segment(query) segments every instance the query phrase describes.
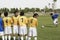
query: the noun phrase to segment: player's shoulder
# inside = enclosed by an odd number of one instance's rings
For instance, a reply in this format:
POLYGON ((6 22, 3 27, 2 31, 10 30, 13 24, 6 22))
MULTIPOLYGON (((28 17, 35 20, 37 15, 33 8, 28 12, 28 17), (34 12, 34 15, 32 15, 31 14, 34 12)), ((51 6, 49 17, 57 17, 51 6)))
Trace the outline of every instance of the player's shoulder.
POLYGON ((10 17, 5 17, 8 19, 13 19, 10 17))
POLYGON ((3 19, 6 19, 6 17, 3 17, 3 19))
POLYGON ((25 16, 20 16, 20 18, 28 18, 25 16))
POLYGON ((13 14, 12 18, 16 17, 14 16, 13 14))
POLYGON ((32 18, 36 21, 37 21, 37 18, 32 18))
POLYGON ((20 17, 20 15, 17 16, 20 17))
POLYGON ((33 17, 29 17, 29 19, 33 19, 33 17))

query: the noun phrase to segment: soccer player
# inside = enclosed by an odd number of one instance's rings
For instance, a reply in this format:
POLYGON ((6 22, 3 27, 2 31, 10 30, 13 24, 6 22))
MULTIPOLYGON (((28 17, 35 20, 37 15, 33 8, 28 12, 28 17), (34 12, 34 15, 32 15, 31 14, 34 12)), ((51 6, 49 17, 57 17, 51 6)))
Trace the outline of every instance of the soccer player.
POLYGON ((36 27, 38 26, 38 21, 37 20, 38 14, 36 13, 32 16, 34 17, 30 17, 29 20, 29 32, 28 37, 29 35, 28 40, 31 40, 32 35, 34 38, 34 40, 37 40, 37 31, 36 27))
POLYGON ((4 16, 3 20, 4 24, 4 30, 5 36, 5 40, 7 40, 7 38, 10 40, 11 40, 12 28, 11 29, 12 18, 8 17, 8 12, 4 12, 4 16))
POLYGON ((2 36, 2 40, 4 40, 4 30, 3 23, 3 19, 1 17, 1 12, 0 14, 0 36, 2 36))
POLYGON ((18 15, 18 11, 15 11, 14 14, 13 18, 12 16, 13 24, 13 37, 14 35, 13 39, 15 40, 17 38, 14 36, 18 35, 18 20, 19 16, 18 15))
POLYGON ((52 12, 51 14, 53 21, 54 24, 57 28, 58 24, 58 14, 56 10, 55 9, 53 14, 52 12))
POLYGON ((20 16, 18 21, 19 23, 20 28, 19 29, 19 34, 21 38, 21 40, 24 40, 24 35, 26 38, 26 40, 27 40, 27 25, 28 21, 26 16, 24 16, 24 12, 22 12, 24 11, 20 12, 20 16))

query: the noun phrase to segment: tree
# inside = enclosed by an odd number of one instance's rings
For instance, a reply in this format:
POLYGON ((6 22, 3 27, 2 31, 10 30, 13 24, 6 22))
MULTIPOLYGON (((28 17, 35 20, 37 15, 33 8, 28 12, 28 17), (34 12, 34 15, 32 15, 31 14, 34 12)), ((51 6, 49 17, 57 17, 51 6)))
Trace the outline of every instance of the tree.
POLYGON ((58 13, 60 13, 60 9, 56 9, 58 13))
POLYGON ((38 8, 36 8, 36 12, 40 12, 40 9, 38 8))
POLYGON ((7 8, 1 8, 0 11, 1 13, 5 11, 9 12, 9 9, 7 8))
POLYGON ((13 13, 15 10, 15 8, 11 8, 10 13, 13 13))
POLYGON ((30 9, 29 8, 25 8, 24 10, 25 14, 27 11, 28 13, 30 9))
POLYGON ((58 0, 53 0, 55 2, 58 0))
POLYGON ((19 11, 17 7, 15 10, 18 11, 19 11))
POLYGON ((55 4, 57 0, 53 0, 53 5, 52 3, 53 7, 53 11, 55 9, 55 5, 57 4, 55 4))
POLYGON ((19 11, 22 11, 21 7, 20 9, 19 7, 19 11))
POLYGON ((33 12, 35 12, 35 8, 31 8, 30 11, 31 12, 35 13, 33 12))
POLYGON ((45 12, 49 12, 49 9, 46 5, 45 8, 45 12))
POLYGON ((50 3, 48 3, 49 8, 50 10, 50 3))

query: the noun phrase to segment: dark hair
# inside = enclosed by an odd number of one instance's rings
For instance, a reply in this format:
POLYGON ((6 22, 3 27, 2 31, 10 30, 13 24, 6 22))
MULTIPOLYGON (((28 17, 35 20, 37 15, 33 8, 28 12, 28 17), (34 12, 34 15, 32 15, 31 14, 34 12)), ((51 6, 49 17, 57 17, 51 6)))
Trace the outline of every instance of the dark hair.
POLYGON ((54 13, 50 13, 51 17, 53 14, 54 13))
POLYGON ((15 10, 14 13, 15 14, 19 11, 17 10, 15 10))
POLYGON ((24 16, 24 11, 21 11, 20 14, 20 16, 24 16))
POLYGON ((8 12, 5 11, 4 14, 5 17, 8 16, 8 12))
POLYGON ((33 16, 33 17, 38 15, 36 12, 33 16))

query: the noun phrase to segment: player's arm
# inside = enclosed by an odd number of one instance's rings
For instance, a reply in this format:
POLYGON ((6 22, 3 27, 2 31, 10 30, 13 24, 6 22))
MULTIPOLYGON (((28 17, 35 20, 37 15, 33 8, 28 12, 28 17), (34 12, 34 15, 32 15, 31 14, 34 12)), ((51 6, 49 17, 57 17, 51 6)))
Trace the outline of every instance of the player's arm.
POLYGON ((19 27, 19 19, 18 17, 17 24, 19 27))
POLYGON ((13 21, 11 17, 11 27, 13 27, 13 21))
POLYGON ((28 25, 28 18, 26 18, 26 25, 28 25))
POLYGON ((12 16, 11 18, 11 22, 13 25, 13 21, 14 21, 12 16))
POLYGON ((28 20, 26 18, 25 23, 27 27, 28 25, 28 20))

